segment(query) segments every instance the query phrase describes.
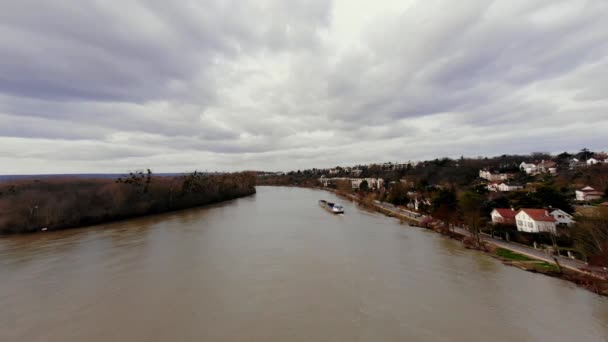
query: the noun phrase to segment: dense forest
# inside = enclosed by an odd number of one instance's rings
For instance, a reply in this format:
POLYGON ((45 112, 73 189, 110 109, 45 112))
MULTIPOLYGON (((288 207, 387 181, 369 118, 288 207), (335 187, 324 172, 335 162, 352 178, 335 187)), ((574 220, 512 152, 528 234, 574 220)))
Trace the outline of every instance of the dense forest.
POLYGON ((254 194, 256 177, 253 173, 241 173, 210 175, 197 172, 182 176, 154 176, 151 171, 146 171, 134 172, 125 177, 115 179, 86 179, 69 177, 20 180, 0 183, 0 234, 20 233, 76 227, 127 218, 189 208, 254 194))

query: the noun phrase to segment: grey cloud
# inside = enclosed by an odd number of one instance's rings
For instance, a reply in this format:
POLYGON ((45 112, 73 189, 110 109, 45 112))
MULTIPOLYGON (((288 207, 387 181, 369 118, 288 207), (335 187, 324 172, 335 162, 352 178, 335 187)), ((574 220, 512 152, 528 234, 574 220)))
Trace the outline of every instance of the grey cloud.
POLYGON ((64 172, 109 171, 118 172, 137 167, 174 171, 201 167, 229 170, 251 168, 278 169, 332 166, 336 164, 486 154, 590 148, 606 148, 602 133, 608 129, 606 82, 608 59, 608 2, 595 0, 484 1, 419 0, 412 3, 384 0, 361 12, 356 1, 299 0, 172 2, 144 0, 118 4, 91 1, 15 2, 0 3, 0 172, 35 172, 60 159, 66 170, 53 166, 45 169, 64 172), (533 136, 522 130, 522 122, 536 130, 533 136))
POLYGON ((12 116, 0 113, 0 137, 44 138, 51 139, 73 140, 92 139, 103 139, 109 130, 93 126, 70 122, 58 122, 52 119, 45 119, 29 117, 12 116))
POLYGON ((494 8, 492 3, 485 1, 477 3, 471 2, 453 11, 445 11, 445 6, 419 6, 402 14, 393 24, 386 25, 384 30, 374 30, 372 46, 376 58, 370 59, 361 58, 354 64, 348 62, 339 66, 336 79, 346 86, 333 85, 334 93, 345 92, 345 97, 359 102, 357 108, 349 115, 354 119, 369 117, 371 112, 375 114, 374 119, 383 118, 388 121, 398 118, 420 116, 449 111, 457 111, 485 105, 496 100, 499 95, 492 92, 497 89, 513 91, 544 79, 557 77, 570 72, 597 56, 594 52, 607 51, 608 32, 603 16, 606 12, 606 6, 597 1, 591 1, 576 18, 563 25, 542 25, 534 23, 524 15, 520 17, 510 17, 508 21, 483 17, 494 8), (380 70, 381 78, 375 76, 370 70, 380 70))
MULTIPOLYGON (((4 24, 0 29, 0 44, 3 57, 0 63, 0 90, 9 94, 38 98, 66 100, 83 99, 105 101, 124 101, 141 102, 190 91, 171 89, 174 82, 183 81, 187 83, 198 73, 205 74, 218 58, 232 58, 236 55, 267 48, 272 51, 291 48, 295 45, 303 49, 309 44, 317 44, 315 28, 327 21, 327 3, 318 1, 312 7, 309 2, 297 1, 287 5, 280 1, 270 1, 261 6, 256 2, 239 3, 231 6, 222 1, 193 2, 177 4, 155 1, 139 1, 121 5, 84 1, 75 6, 67 2, 38 3, 26 2, 3 3, 0 19, 4 24)), ((214 92, 212 83, 209 88, 197 89, 197 97, 212 97, 214 92)))

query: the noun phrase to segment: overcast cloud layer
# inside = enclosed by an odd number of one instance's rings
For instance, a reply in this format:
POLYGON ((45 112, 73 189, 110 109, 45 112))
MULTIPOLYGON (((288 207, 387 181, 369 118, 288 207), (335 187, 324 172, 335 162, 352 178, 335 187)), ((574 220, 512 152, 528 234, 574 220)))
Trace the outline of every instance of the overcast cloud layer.
POLYGON ((468 156, 606 148, 608 144, 608 0, 561 0, 457 1, 449 0, 391 1, 317 0, 195 1, 24 1, 3 1, 0 5, 0 174, 27 173, 120 172, 150 167, 156 172, 254 169, 283 170, 388 161, 404 161, 449 156, 468 156))

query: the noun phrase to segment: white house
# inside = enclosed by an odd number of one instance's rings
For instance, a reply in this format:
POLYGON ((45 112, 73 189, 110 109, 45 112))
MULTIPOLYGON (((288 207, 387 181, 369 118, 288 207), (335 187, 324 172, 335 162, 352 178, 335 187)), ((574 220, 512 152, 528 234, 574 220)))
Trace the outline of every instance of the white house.
POLYGON ((555 162, 542 160, 537 166, 537 168, 538 172, 543 173, 556 174, 557 172, 557 165, 555 162))
POLYGON ((522 162, 520 165, 520 170, 524 171, 527 174, 529 174, 533 175, 538 173, 538 168, 535 164, 522 162))
POLYGON ((543 160, 537 164, 529 163, 522 162, 519 167, 519 168, 527 174, 532 175, 536 175, 540 173, 544 173, 555 174, 557 173, 557 166, 556 162, 543 160))
POLYGON ((331 184, 336 184, 336 182, 341 181, 351 181, 351 179, 343 177, 326 177, 323 175, 317 180, 325 187, 326 187, 331 184))
POLYGON ((499 182, 489 182, 487 185, 487 189, 490 191, 494 191, 494 192, 498 191, 498 188, 500 184, 499 182))
POLYGON ((362 170, 358 169, 354 169, 351 171, 351 175, 355 177, 360 177, 362 173, 362 170))
POLYGON ((494 224, 515 224, 515 217, 517 213, 516 211, 511 208, 495 208, 491 213, 491 217, 493 225, 494 224))
POLYGON ((573 216, 560 209, 551 209, 550 208, 549 213, 556 221, 557 226, 572 227, 575 223, 573 216))
POLYGON ((361 184, 363 180, 364 179, 351 179, 351 183, 352 189, 359 189, 361 184))
POLYGON ((377 190, 381 189, 384 185, 384 180, 380 178, 352 178, 348 180, 352 181, 351 182, 352 189, 359 189, 363 181, 367 181, 368 189, 373 190, 377 190))
POLYGON ((582 162, 575 158, 572 158, 569 162, 569 169, 573 170, 578 168, 586 166, 586 163, 584 162, 582 162))
POLYGON ((504 173, 496 173, 486 169, 483 169, 479 171, 479 177, 485 179, 489 181, 503 181, 513 177, 513 175, 512 174, 504 173))
POLYGON ((504 183, 499 184, 497 188, 498 188, 498 191, 507 192, 513 191, 520 190, 524 188, 522 185, 509 183, 504 183))
POLYGON ((593 200, 602 198, 604 194, 601 192, 597 191, 593 188, 589 186, 585 187, 585 188, 578 190, 575 191, 577 201, 591 201, 593 200))
POLYGON ((600 163, 600 160, 593 158, 591 158, 587 160, 587 165, 594 165, 600 163))
POLYGON ((372 189, 376 190, 381 189, 384 185, 384 180, 381 178, 367 178, 365 179, 368 183, 369 188, 372 189))
POLYGON ((532 233, 547 232, 556 232, 556 221, 554 217, 550 215, 548 211, 544 209, 520 209, 515 218, 518 231, 528 232, 532 233))

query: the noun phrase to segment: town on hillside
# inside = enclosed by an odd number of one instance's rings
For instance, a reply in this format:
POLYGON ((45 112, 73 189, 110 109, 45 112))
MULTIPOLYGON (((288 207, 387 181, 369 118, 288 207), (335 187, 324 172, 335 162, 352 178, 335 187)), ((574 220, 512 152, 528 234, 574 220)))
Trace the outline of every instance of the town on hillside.
POLYGON ((282 172, 258 172, 258 185, 283 185, 326 188, 343 194, 354 195, 397 207, 446 225, 467 228, 473 227, 483 234, 536 248, 551 253, 608 267, 608 227, 608 154, 583 149, 575 154, 566 152, 556 155, 545 153, 534 153, 527 155, 504 155, 495 157, 461 158, 456 159, 446 158, 416 162, 395 162, 282 172))

